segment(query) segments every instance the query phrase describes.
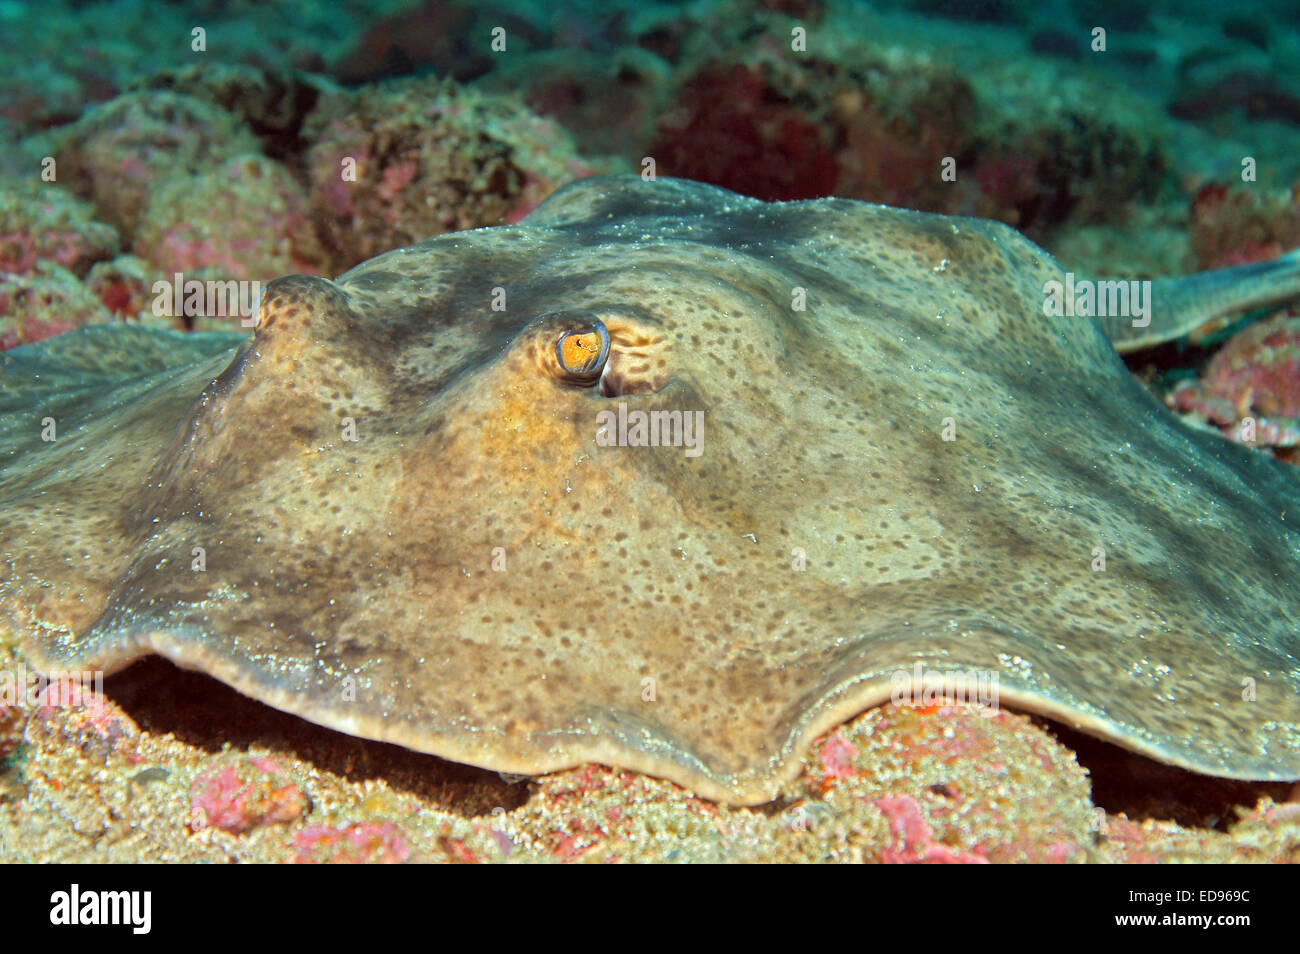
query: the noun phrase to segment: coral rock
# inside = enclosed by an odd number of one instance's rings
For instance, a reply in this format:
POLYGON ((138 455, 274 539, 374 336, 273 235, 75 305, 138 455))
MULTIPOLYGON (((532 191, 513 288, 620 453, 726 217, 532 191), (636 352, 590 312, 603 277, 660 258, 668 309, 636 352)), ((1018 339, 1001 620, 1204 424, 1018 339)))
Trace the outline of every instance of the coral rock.
POLYGON ((277 763, 266 757, 249 757, 207 771, 196 777, 190 789, 191 828, 196 831, 211 827, 235 834, 240 834, 261 826, 292 821, 304 814, 308 807, 308 798, 277 763))
POLYGON ((191 175, 241 153, 257 152, 257 141, 238 119, 221 109, 193 98, 161 90, 126 94, 94 108, 65 131, 56 154, 58 180, 93 202, 99 216, 130 235, 158 185, 175 176, 191 175))
POLYGON ((390 822, 368 822, 341 828, 320 825, 307 827, 295 835, 293 841, 297 854, 295 859, 297 863, 403 863, 411 856, 411 849, 398 827, 390 822))

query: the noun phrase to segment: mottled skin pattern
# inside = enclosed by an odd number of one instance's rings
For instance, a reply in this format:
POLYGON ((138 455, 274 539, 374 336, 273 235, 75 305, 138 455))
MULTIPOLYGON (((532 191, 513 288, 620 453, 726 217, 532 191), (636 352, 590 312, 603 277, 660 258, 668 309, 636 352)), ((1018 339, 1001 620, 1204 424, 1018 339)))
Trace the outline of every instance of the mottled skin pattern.
POLYGON ((1184 427, 1135 385, 1093 320, 1042 316, 1043 284, 1062 272, 1044 252, 1005 226, 836 200, 770 205, 686 181, 580 181, 554 196, 520 226, 446 235, 371 259, 334 282, 295 275, 269 284, 252 344, 209 341, 206 356, 138 382, 55 401, 79 366, 30 348, 4 366, 0 410, 0 614, 34 662, 49 668, 119 667, 153 651, 209 673, 254 697, 328 726, 501 770, 534 774, 595 760, 663 775, 718 801, 760 803, 796 772, 809 739, 887 696, 896 669, 996 670, 1003 701, 1053 716, 1158 759, 1210 774, 1257 779, 1300 778, 1300 507, 1293 470, 1184 427), (597 446, 597 413, 618 407, 704 412, 702 449, 597 446), (554 343, 584 310, 603 319, 613 342, 606 387, 574 387, 555 374, 554 343), (40 442, 40 419, 58 418, 58 441, 40 442))

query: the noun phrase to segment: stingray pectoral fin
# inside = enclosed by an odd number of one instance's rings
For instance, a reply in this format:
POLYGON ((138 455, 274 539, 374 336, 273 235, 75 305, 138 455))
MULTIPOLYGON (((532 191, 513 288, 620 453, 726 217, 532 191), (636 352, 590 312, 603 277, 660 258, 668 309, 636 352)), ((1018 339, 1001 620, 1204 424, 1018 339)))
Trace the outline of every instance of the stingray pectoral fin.
POLYGON ((0 630, 10 621, 15 632, 30 631, 59 648, 96 618, 147 525, 142 524, 143 503, 154 494, 148 478, 160 449, 181 432, 200 394, 235 360, 246 338, 241 335, 188 336, 164 330, 117 326, 112 331, 88 329, 36 347, 15 349, 0 360, 0 529, 0 630))
POLYGON ((1179 338, 1214 320, 1250 309, 1283 303, 1300 296, 1300 248, 1275 260, 1209 271, 1178 278, 1154 280, 1150 283, 1149 312, 1145 315, 1108 315, 1100 318, 1102 329, 1118 352, 1127 353, 1179 338))

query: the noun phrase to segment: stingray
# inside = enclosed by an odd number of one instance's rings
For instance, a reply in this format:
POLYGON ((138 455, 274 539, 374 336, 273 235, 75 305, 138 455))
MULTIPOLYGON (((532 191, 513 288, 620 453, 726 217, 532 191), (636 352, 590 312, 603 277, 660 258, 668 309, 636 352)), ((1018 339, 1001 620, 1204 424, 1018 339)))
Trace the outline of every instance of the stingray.
POLYGON ((1044 251, 1005 225, 836 199, 770 204, 692 182, 588 179, 562 189, 519 225, 448 234, 368 260, 333 281, 299 274, 268 283, 250 336, 100 326, 6 353, 0 378, 0 620, 27 659, 45 671, 117 670, 150 653, 206 673, 256 699, 327 727, 507 773, 539 774, 594 761, 665 777, 717 801, 760 804, 794 776, 812 739, 869 706, 994 682, 1000 702, 1042 714, 1166 763, 1219 777, 1300 778, 1300 479, 1282 463, 1186 427, 1143 391, 1115 353, 1300 289, 1295 259, 1153 283, 1144 315, 1089 317, 1056 292, 1075 283, 1044 251))

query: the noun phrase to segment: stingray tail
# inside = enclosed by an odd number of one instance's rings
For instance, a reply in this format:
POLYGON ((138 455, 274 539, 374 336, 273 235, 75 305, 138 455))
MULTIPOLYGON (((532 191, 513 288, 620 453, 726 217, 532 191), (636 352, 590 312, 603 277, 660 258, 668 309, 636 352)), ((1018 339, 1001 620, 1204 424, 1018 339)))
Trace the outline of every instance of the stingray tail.
POLYGON ((1281 305, 1294 298, 1300 298, 1300 247, 1272 261, 1244 265, 1198 273, 1182 277, 1152 281, 1149 300, 1150 310, 1146 321, 1116 316, 1103 320, 1103 329, 1118 351, 1127 352, 1178 338, 1212 322, 1240 312, 1272 305, 1281 305))

